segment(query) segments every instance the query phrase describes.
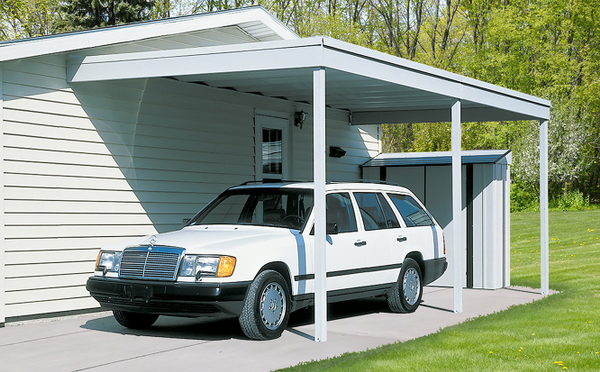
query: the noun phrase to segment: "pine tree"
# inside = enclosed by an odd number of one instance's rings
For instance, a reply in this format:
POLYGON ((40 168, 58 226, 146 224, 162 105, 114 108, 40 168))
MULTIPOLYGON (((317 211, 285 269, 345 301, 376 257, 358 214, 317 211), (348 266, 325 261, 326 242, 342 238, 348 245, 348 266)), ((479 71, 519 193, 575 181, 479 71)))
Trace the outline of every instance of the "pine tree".
POLYGON ((52 33, 73 31, 103 27, 146 20, 150 19, 150 12, 154 4, 154 0, 67 0, 58 7, 62 16, 53 23, 52 28, 52 33))

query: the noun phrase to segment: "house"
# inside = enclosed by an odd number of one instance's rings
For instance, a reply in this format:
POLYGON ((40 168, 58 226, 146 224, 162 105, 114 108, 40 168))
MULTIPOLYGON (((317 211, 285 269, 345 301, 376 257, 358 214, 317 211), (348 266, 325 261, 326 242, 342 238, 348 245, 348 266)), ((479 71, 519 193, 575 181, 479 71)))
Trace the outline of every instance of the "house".
MULTIPOLYGON (((119 240, 175 229, 226 187, 250 180, 275 179, 315 180, 317 193, 326 180, 358 179, 361 174, 360 165, 381 153, 380 123, 450 121, 459 128, 461 121, 510 120, 538 120, 547 126, 550 102, 332 39, 322 37, 301 39, 261 7, 248 8, 0 43, 0 125, 2 129, 2 230, 0 254, 0 322, 45 314, 93 308, 97 306, 83 286, 91 272, 98 248, 119 240), (328 148, 345 150, 343 157, 325 156, 328 148)), ((317 199, 315 209, 325 208, 317 199)))

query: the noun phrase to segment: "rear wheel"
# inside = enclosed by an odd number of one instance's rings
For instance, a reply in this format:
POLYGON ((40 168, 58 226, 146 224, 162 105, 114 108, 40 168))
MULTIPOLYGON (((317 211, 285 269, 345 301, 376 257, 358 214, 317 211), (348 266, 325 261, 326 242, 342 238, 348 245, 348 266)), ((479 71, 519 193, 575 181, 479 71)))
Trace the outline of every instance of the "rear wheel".
POLYGON ((159 316, 160 315, 152 314, 137 313, 118 310, 113 310, 113 314, 118 323, 125 327, 133 329, 142 329, 151 327, 155 323, 159 316))
POLYGON ((258 275, 251 284, 247 293, 239 320, 240 325, 245 335, 252 339, 261 340, 273 339, 278 338, 286 327, 289 319, 290 309, 290 297, 288 287, 286 281, 278 272, 271 270, 265 270, 258 275))
POLYGON ((421 301, 422 295, 422 277, 420 268, 417 262, 414 259, 408 258, 404 261, 398 280, 397 281, 389 292, 387 297, 388 305, 393 312, 404 313, 412 313, 417 309, 421 301))

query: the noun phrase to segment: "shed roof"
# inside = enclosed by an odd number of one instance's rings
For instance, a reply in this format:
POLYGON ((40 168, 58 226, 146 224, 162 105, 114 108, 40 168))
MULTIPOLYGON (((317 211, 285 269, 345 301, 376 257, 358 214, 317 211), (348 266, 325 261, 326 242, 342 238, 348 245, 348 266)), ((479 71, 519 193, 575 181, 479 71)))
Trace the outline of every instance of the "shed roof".
MULTIPOLYGON (((411 153, 384 153, 376 156, 361 166, 365 167, 409 166, 436 165, 450 165, 452 162, 451 152, 415 152, 411 153)), ((510 163, 511 159, 511 150, 470 150, 461 152, 462 164, 484 164, 497 163, 503 161, 510 163)))

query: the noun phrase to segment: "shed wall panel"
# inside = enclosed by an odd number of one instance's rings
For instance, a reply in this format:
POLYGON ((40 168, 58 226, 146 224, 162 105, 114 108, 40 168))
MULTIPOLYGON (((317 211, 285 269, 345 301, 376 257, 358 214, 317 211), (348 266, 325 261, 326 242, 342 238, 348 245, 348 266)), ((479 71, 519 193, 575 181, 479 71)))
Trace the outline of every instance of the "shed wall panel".
POLYGON ((426 167, 390 167, 386 169, 387 174, 387 178, 390 182, 394 182, 410 189, 422 202, 426 202, 425 187, 425 179, 426 181, 425 173, 426 167))
POLYGON ((483 258, 485 244, 484 239, 485 230, 484 227, 484 217, 487 212, 486 204, 484 200, 484 195, 483 191, 487 185, 485 178, 485 171, 486 165, 478 164, 473 164, 473 219, 474 223, 473 230, 473 284, 474 288, 483 288, 484 284, 484 256, 483 258), (476 220, 480 223, 475 223, 476 220))

